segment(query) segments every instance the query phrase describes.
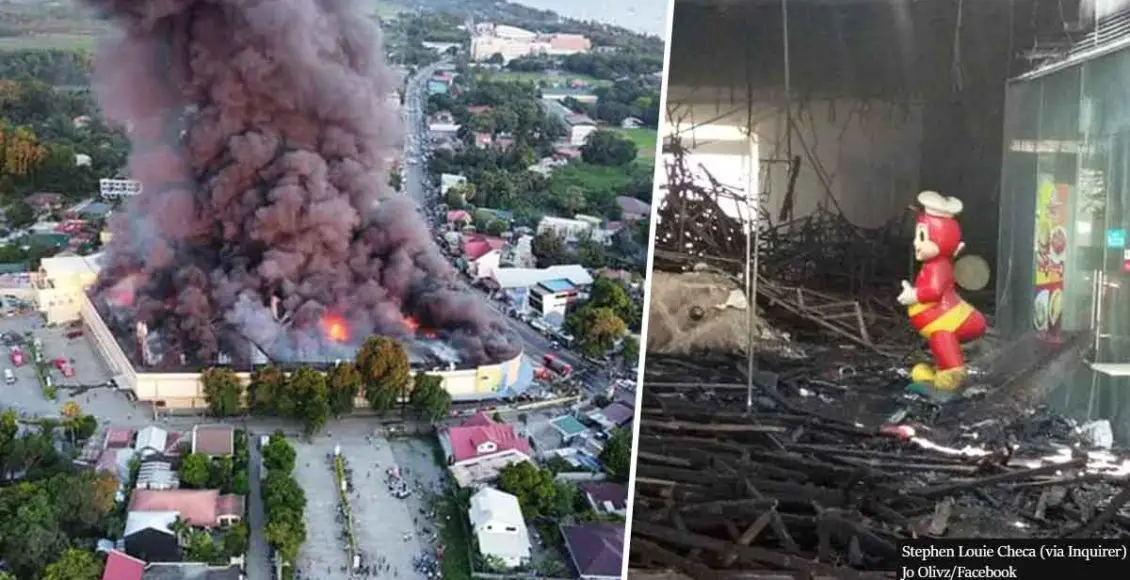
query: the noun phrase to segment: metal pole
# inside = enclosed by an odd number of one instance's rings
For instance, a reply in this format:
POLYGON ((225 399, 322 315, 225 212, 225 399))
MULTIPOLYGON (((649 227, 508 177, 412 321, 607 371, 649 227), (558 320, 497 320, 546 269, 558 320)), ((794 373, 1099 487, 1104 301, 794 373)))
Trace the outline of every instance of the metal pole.
POLYGON ((754 338, 756 321, 759 255, 759 223, 760 196, 756 190, 759 167, 757 140, 751 124, 748 135, 746 204, 747 208, 746 249, 746 286, 748 295, 747 314, 747 399, 746 404, 747 412, 752 412, 753 402, 755 359, 755 342, 754 338))

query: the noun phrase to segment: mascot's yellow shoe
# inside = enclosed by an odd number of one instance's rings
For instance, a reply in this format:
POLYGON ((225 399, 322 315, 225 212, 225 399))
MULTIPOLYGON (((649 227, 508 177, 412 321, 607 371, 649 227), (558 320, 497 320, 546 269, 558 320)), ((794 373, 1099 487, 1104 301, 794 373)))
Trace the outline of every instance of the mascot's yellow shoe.
POLYGON ((967 377, 966 369, 963 367, 958 367, 937 372, 933 382, 934 387, 939 390, 951 392, 959 390, 967 377))
POLYGON ((936 377, 936 373, 933 367, 925 363, 918 363, 911 369, 910 376, 911 382, 916 383, 933 383, 936 377))

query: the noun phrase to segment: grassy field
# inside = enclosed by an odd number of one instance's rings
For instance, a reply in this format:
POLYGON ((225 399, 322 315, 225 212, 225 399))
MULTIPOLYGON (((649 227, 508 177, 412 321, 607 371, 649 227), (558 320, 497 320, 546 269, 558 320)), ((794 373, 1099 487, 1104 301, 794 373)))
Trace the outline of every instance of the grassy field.
POLYGON ((375 15, 382 18, 390 18, 400 13, 409 11, 410 10, 400 3, 388 0, 377 0, 373 3, 373 7, 375 15))
POLYGON ((570 80, 580 80, 585 82, 591 87, 612 85, 611 81, 606 81, 593 78, 586 75, 581 75, 570 73, 564 73, 556 74, 550 73, 528 72, 501 71, 488 73, 490 77, 502 80, 538 83, 543 81, 549 84, 556 84, 566 82, 570 80))
POLYGON ((648 128, 640 128, 638 129, 616 129, 617 132, 631 140, 636 144, 638 151, 638 156, 642 158, 654 158, 656 152, 657 142, 657 130, 648 128))
POLYGON ((78 34, 42 34, 44 35, 8 37, 0 37, 0 51, 36 49, 42 50, 57 49, 67 50, 80 49, 92 49, 96 43, 96 37, 92 35, 78 34))

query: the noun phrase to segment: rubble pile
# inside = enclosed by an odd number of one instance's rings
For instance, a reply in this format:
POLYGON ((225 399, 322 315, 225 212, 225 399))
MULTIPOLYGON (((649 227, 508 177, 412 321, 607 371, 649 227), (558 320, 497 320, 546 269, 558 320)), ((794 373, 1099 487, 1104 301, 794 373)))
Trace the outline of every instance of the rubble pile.
POLYGON ((748 413, 743 361, 732 359, 703 360, 649 355, 642 406, 631 558, 634 569, 672 569, 692 578, 776 578, 783 572, 841 579, 885 577, 898 566, 897 542, 902 539, 929 537, 1130 537, 1130 513, 1122 508, 1130 497, 1130 458, 1096 447, 1093 427, 1084 429, 1042 407, 1016 414, 1007 424, 989 421, 966 425, 957 418, 974 408, 976 403, 939 410, 925 401, 907 400, 899 372, 876 363, 877 357, 826 352, 805 361, 763 362, 748 413))

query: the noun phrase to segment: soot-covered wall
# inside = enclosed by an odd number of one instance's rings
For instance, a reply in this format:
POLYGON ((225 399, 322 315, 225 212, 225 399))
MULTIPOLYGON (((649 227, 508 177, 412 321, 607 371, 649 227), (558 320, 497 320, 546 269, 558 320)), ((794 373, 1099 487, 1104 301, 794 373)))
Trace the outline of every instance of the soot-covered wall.
MULTIPOLYGON (((1026 41, 1009 31, 1028 28, 1016 21, 1036 0, 1008 2, 961 2, 954 0, 921 0, 914 2, 818 2, 791 0, 788 5, 790 99, 785 97, 784 30, 780 1, 729 2, 680 0, 676 2, 671 41, 668 112, 674 122, 682 111, 694 110, 694 123, 709 119, 711 109, 732 111, 726 120, 744 125, 747 111, 753 111, 759 137, 774 135, 771 151, 778 152, 783 136, 785 102, 789 102, 795 118, 792 151, 803 158, 795 215, 802 215, 828 196, 812 154, 830 175, 835 167, 838 184, 833 189, 841 206, 861 206, 843 213, 864 227, 896 217, 919 189, 936 189, 966 201, 965 222, 973 250, 990 257, 995 251, 1005 82, 1019 71, 1015 57, 1026 41), (803 144, 817 135, 821 140, 815 152, 806 152, 803 144)), ((779 179, 770 179, 769 186, 778 191, 784 186, 779 179)), ((784 193, 770 191, 770 201, 784 193)))

